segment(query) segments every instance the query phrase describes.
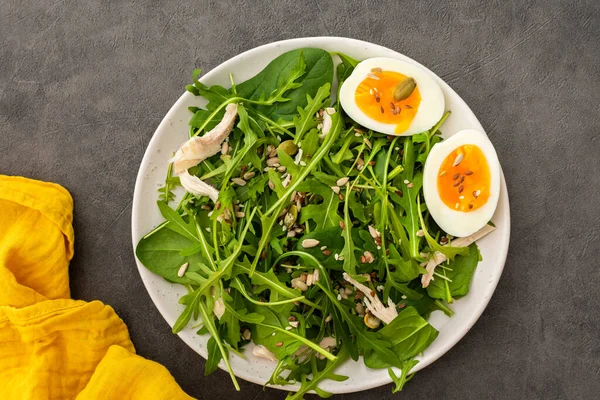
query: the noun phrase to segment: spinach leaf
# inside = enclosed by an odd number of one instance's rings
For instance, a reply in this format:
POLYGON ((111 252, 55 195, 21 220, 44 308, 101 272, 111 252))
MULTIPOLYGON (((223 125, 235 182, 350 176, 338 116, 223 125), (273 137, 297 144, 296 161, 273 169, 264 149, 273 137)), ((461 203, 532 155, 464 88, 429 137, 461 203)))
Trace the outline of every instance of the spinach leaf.
POLYGON ((447 264, 443 265, 443 271, 448 280, 437 277, 431 281, 427 288, 427 292, 431 297, 439 299, 446 299, 446 284, 452 297, 461 297, 468 293, 473 275, 480 259, 480 253, 475 243, 468 247, 469 251, 468 255, 464 256, 458 256, 447 264))
POLYGON ((287 78, 298 62, 299 57, 303 57, 306 65, 305 74, 296 81, 300 86, 289 91, 286 96, 290 101, 269 106, 256 106, 258 111, 274 120, 281 119, 289 121, 296 115, 298 107, 304 108, 307 103, 307 95, 315 97, 319 88, 326 84, 331 85, 333 80, 333 62, 331 56, 324 50, 313 48, 305 48, 290 51, 283 54, 272 61, 258 74, 252 78, 237 85, 238 95, 246 99, 257 100, 267 97, 279 87, 281 81, 287 78))
POLYGON ((337 77, 340 86, 351 74, 356 66, 359 62, 359 61, 343 53, 339 52, 331 53, 340 57, 341 63, 337 67, 337 77))
POLYGON ((191 284, 194 282, 184 276, 180 278, 177 274, 180 268, 184 263, 188 262, 188 267, 187 271, 196 272, 200 270, 199 264, 203 262, 203 258, 198 254, 184 256, 179 253, 196 245, 198 243, 169 229, 161 229, 141 240, 136 247, 136 255, 142 264, 151 271, 163 277, 172 282, 184 284, 191 284))
MULTIPOLYGON (((407 360, 420 353, 428 347, 438 335, 438 331, 434 328, 423 318, 419 314, 413 307, 407 307, 389 324, 378 331, 382 338, 390 343, 394 352, 400 360, 407 360)), ((371 368, 384 368, 391 365, 401 368, 401 364, 391 364, 382 359, 375 353, 368 353, 365 357, 365 364, 371 368)))

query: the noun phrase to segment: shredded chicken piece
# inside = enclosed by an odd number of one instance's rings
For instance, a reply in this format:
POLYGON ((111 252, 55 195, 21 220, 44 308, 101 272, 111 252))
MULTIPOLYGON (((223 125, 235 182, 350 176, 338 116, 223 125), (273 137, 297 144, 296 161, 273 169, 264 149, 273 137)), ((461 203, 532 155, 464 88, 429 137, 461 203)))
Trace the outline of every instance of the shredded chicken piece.
POLYGON ((326 337, 324 337, 319 344, 319 346, 328 351, 336 347, 336 340, 334 337, 328 336, 326 337))
POLYGON ((215 302, 213 307, 213 311, 216 317, 220 320, 223 315, 225 311, 225 306, 222 298, 220 296, 215 302))
POLYGON ((323 121, 321 131, 323 132, 318 136, 322 139, 325 138, 331 129, 332 125, 332 120, 331 115, 333 115, 336 111, 333 107, 329 107, 324 110, 323 115, 323 121))
MULTIPOLYGON (((447 257, 443 253, 436 251, 426 263, 424 263, 427 271, 427 274, 422 275, 422 287, 426 288, 433 279, 435 269, 438 265, 447 260, 447 257)), ((490 225, 485 225, 484 227, 470 236, 459 238, 444 246, 462 247, 466 247, 493 231, 496 228, 490 225)))
POLYGON ((264 358, 274 362, 277 362, 278 360, 274 353, 272 353, 272 352, 262 345, 256 345, 256 343, 252 351, 252 354, 258 357, 264 358))
POLYGON ((388 324, 398 315, 395 304, 388 298, 388 307, 385 307, 374 292, 368 287, 358 282, 346 273, 344 273, 343 276, 345 280, 349 282, 365 295, 364 301, 367 308, 371 313, 385 323, 388 324))
POLYGON ((221 145, 231 132, 237 116, 237 104, 228 104, 225 110, 225 114, 222 120, 210 131, 201 137, 196 136, 191 138, 183 144, 170 161, 173 162, 174 173, 179 174, 203 161, 203 160, 216 154, 222 149, 221 145))
POLYGON ((188 192, 193 194, 197 196, 207 196, 214 202, 218 200, 219 191, 213 187, 201 180, 197 177, 192 175, 186 170, 185 170, 179 175, 181 184, 188 192))

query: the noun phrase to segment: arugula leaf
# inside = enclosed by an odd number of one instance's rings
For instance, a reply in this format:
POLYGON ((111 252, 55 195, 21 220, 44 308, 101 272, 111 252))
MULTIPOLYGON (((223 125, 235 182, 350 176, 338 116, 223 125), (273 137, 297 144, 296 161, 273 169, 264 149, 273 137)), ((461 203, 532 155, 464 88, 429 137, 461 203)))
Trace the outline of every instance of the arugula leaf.
POLYGON ((406 260, 402 259, 402 258, 394 245, 389 245, 389 254, 388 263, 396 267, 395 270, 390 272, 390 274, 395 281, 402 282, 407 282, 411 281, 416 278, 421 274, 427 272, 419 266, 417 262, 413 259, 406 260))
POLYGON ((311 359, 311 368, 312 378, 308 379, 305 375, 302 375, 301 388, 295 393, 289 393, 285 400, 297 400, 304 399, 304 395, 311 391, 315 391, 320 398, 326 398, 333 395, 319 388, 318 384, 327 379, 338 381, 345 381, 348 377, 339 375, 334 373, 335 369, 339 367, 348 357, 347 351, 343 347, 337 355, 337 359, 333 361, 328 361, 322 370, 318 370, 315 358, 311 359))
POLYGON ((220 361, 223 357, 218 347, 217 343, 213 337, 210 337, 207 344, 207 349, 208 355, 207 360, 205 366, 204 376, 208 376, 218 369, 218 365, 220 361))
POLYGON ((402 196, 390 197, 394 201, 402 207, 404 214, 396 216, 401 222, 408 236, 408 245, 410 253, 409 256, 414 259, 419 259, 419 248, 420 238, 416 235, 419 228, 419 217, 417 207, 417 199, 423 183, 422 172, 415 173, 415 152, 412 140, 409 136, 404 139, 404 153, 402 165, 404 169, 394 181, 401 182, 401 188, 402 196))
POLYGON ((329 187, 321 183, 314 179, 308 179, 297 186, 297 190, 301 192, 307 192, 316 194, 322 197, 323 201, 319 203, 311 204, 301 209, 300 216, 300 222, 303 223, 309 220, 313 220, 317 224, 316 229, 322 229, 330 227, 339 227, 339 224, 342 220, 338 214, 338 207, 340 203, 339 196, 329 187))
POLYGON ((320 87, 314 97, 314 98, 307 94, 307 103, 305 107, 297 107, 298 115, 294 116, 293 121, 295 129, 295 137, 294 142, 299 143, 306 132, 317 126, 317 121, 315 115, 319 110, 329 105, 330 84, 327 83, 320 87))
POLYGON ((187 90, 197 96, 201 96, 208 100, 207 109, 212 110, 225 101, 233 96, 228 90, 218 85, 214 85, 209 87, 198 81, 198 78, 201 74, 201 69, 195 69, 192 74, 193 84, 185 86, 187 90))
POLYGON ((168 205, 169 202, 175 200, 175 195, 173 192, 174 186, 180 185, 179 178, 172 176, 172 171, 173 165, 171 162, 168 167, 167 174, 164 185, 158 189, 159 195, 159 201, 161 201, 168 205))
POLYGON ((412 358, 402 363, 400 376, 396 376, 392 368, 388 368, 388 374, 395 384, 393 391, 394 394, 402 390, 405 384, 410 380, 411 380, 415 373, 409 375, 410 371, 417 365, 419 361, 415 360, 412 358))
POLYGON ((191 240, 197 240, 196 235, 195 229, 189 224, 183 220, 179 213, 171 208, 166 204, 164 202, 158 201, 157 204, 160 211, 162 215, 168 222, 167 227, 175 232, 191 240))
POLYGON ((423 214, 421 210, 420 198, 417 198, 417 210, 419 219, 424 236, 428 244, 432 251, 438 251, 444 254, 449 260, 453 260, 455 256, 460 255, 465 255, 469 252, 468 248, 462 247, 455 247, 450 245, 444 246, 440 245, 430 234, 424 221, 423 214))
MULTIPOLYGON (((306 304, 314 307, 318 307, 317 305, 301 296, 298 291, 290 288, 281 282, 272 270, 267 271, 269 272, 263 273, 255 270, 251 278, 252 284, 257 286, 257 294, 268 288, 273 294, 275 292, 284 297, 296 301, 300 301, 306 304)), ((236 276, 240 274, 245 274, 249 275, 251 270, 251 265, 245 258, 244 263, 235 263, 233 271, 233 276, 236 276)))
POLYGON ((289 77, 293 69, 297 67, 299 58, 302 57, 306 66, 304 75, 294 81, 302 85, 291 90, 285 94, 290 101, 270 106, 259 106, 255 109, 274 120, 282 119, 290 122, 297 113, 297 108, 307 106, 307 95, 315 97, 318 89, 327 83, 331 86, 333 79, 333 62, 331 56, 323 50, 314 48, 305 48, 290 51, 283 54, 272 61, 258 74, 252 78, 237 85, 238 95, 246 99, 257 100, 272 93, 278 89, 282 80, 289 77))
POLYGON ((199 302, 198 307, 202 320, 205 326, 212 337, 215 341, 225 363, 227 367, 230 376, 236 390, 239 391, 240 389, 239 385, 231 367, 229 360, 229 355, 226 348, 224 346, 218 332, 215 324, 214 319, 208 312, 205 305, 201 302, 199 302))
POLYGON ((196 290, 181 297, 179 301, 180 304, 185 304, 185 308, 178 318, 174 324, 172 328, 172 333, 177 333, 184 329, 194 315, 196 318, 198 314, 198 309, 200 302, 201 297, 199 292, 200 291, 196 290))
POLYGON ((344 221, 342 233, 345 243, 342 253, 343 258, 343 270, 352 276, 356 276, 356 266, 358 262, 355 255, 355 248, 352 236, 352 222, 350 218, 349 207, 350 186, 346 184, 346 192, 344 204, 344 221))
POLYGON ((366 224, 368 220, 365 214, 365 207, 362 203, 360 199, 360 194, 356 191, 351 191, 349 195, 347 195, 350 210, 351 210, 354 217, 360 221, 366 224))
POLYGON ((356 342, 357 348, 365 354, 365 362, 369 354, 376 354, 377 359, 392 365, 399 365, 400 361, 394 352, 390 348, 392 343, 382 339, 379 332, 367 331, 366 326, 363 322, 362 318, 353 315, 346 309, 344 305, 337 300, 335 295, 327 288, 326 288, 319 282, 315 283, 327 296, 331 302, 338 311, 341 317, 347 324, 351 332, 356 338, 356 342))
POLYGON ((319 229, 303 236, 298 242, 295 248, 300 251, 310 254, 324 266, 330 269, 342 270, 342 264, 334 258, 335 253, 340 254, 344 245, 344 241, 340 234, 340 230, 339 226, 329 228, 319 229), (304 239, 314 239, 319 241, 319 245, 312 248, 305 249, 301 244, 304 239), (328 247, 326 249, 331 254, 327 255, 319 248, 324 246, 328 247))

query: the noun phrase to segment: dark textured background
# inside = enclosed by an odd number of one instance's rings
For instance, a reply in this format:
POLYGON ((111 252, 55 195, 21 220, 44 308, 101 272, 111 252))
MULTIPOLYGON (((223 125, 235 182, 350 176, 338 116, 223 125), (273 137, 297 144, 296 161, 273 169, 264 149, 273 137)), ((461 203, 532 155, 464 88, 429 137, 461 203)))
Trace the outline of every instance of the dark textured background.
MULTIPOLYGON (((600 263, 596 254, 600 247, 600 7, 598 1, 442 1, 430 0, 374 2, 282 1, 207 2, 137 1, 0 1, 0 172, 58 182, 70 190, 75 200, 76 254, 71 266, 72 294, 76 299, 99 299, 113 306, 127 324, 139 354, 166 365, 186 392, 198 398, 282 398, 285 393, 243 382, 241 395, 235 392, 223 371, 203 378, 204 360, 173 334, 152 303, 136 271, 130 238, 131 201, 136 174, 145 148, 162 117, 181 94, 194 66, 207 70, 245 50, 268 42, 294 37, 330 35, 358 38, 393 48, 423 63, 454 87, 475 112, 494 143, 505 172, 511 202, 512 238, 506 269, 495 294, 481 319, 462 341, 436 363, 419 373, 398 398, 410 399, 593 399, 600 393, 600 263)), ((339 398, 393 398, 390 386, 339 398)))

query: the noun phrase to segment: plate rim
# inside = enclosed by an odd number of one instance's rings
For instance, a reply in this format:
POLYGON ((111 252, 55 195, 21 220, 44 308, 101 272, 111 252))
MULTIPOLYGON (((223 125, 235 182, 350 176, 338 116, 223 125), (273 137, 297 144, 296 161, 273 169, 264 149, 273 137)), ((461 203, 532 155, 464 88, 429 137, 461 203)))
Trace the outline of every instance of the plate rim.
MULTIPOLYGON (((213 75, 253 53, 278 47, 282 45, 290 45, 294 48, 307 47, 318 47, 321 42, 343 41, 358 46, 368 46, 394 53, 425 70, 442 86, 444 92, 448 93, 472 114, 479 130, 488 136, 475 114, 459 94, 447 83, 431 70, 417 61, 397 51, 381 45, 357 39, 335 36, 317 36, 288 39, 268 43, 249 49, 230 58, 219 64, 203 75, 200 81, 210 80, 213 75), (309 41, 311 46, 306 46, 309 41)), ((431 364, 447 353, 469 332, 482 315, 494 294, 505 267, 510 241, 511 226, 509 197, 504 174, 500 164, 501 176, 501 188, 498 202, 505 202, 506 211, 501 217, 506 233, 500 236, 498 266, 493 281, 488 282, 487 291, 490 295, 484 297, 478 304, 477 311, 463 323, 461 329, 435 353, 429 354, 427 359, 419 362, 413 371, 417 372, 431 364)), ((167 324, 171 326, 166 315, 166 311, 161 308, 158 293, 151 288, 148 280, 143 277, 143 270, 155 275, 141 264, 135 253, 137 242, 141 236, 136 228, 140 217, 141 210, 137 206, 141 193, 144 174, 152 157, 150 150, 159 139, 160 132, 166 129, 171 117, 192 94, 185 91, 169 109, 155 130, 145 150, 136 178, 132 203, 131 227, 133 251, 137 268, 145 288, 157 309, 167 324)), ((350 393, 366 390, 392 383, 391 378, 386 374, 381 378, 363 382, 358 386, 351 385, 343 387, 334 394, 350 393)), ((234 370, 235 377, 264 386, 264 381, 251 374, 250 370, 238 371, 234 370)), ((190 348, 204 358, 182 331, 177 334, 190 348)), ((268 387, 290 391, 295 391, 296 385, 281 386, 274 385, 268 387)), ((224 370, 224 366, 219 362, 219 367, 224 370)))

